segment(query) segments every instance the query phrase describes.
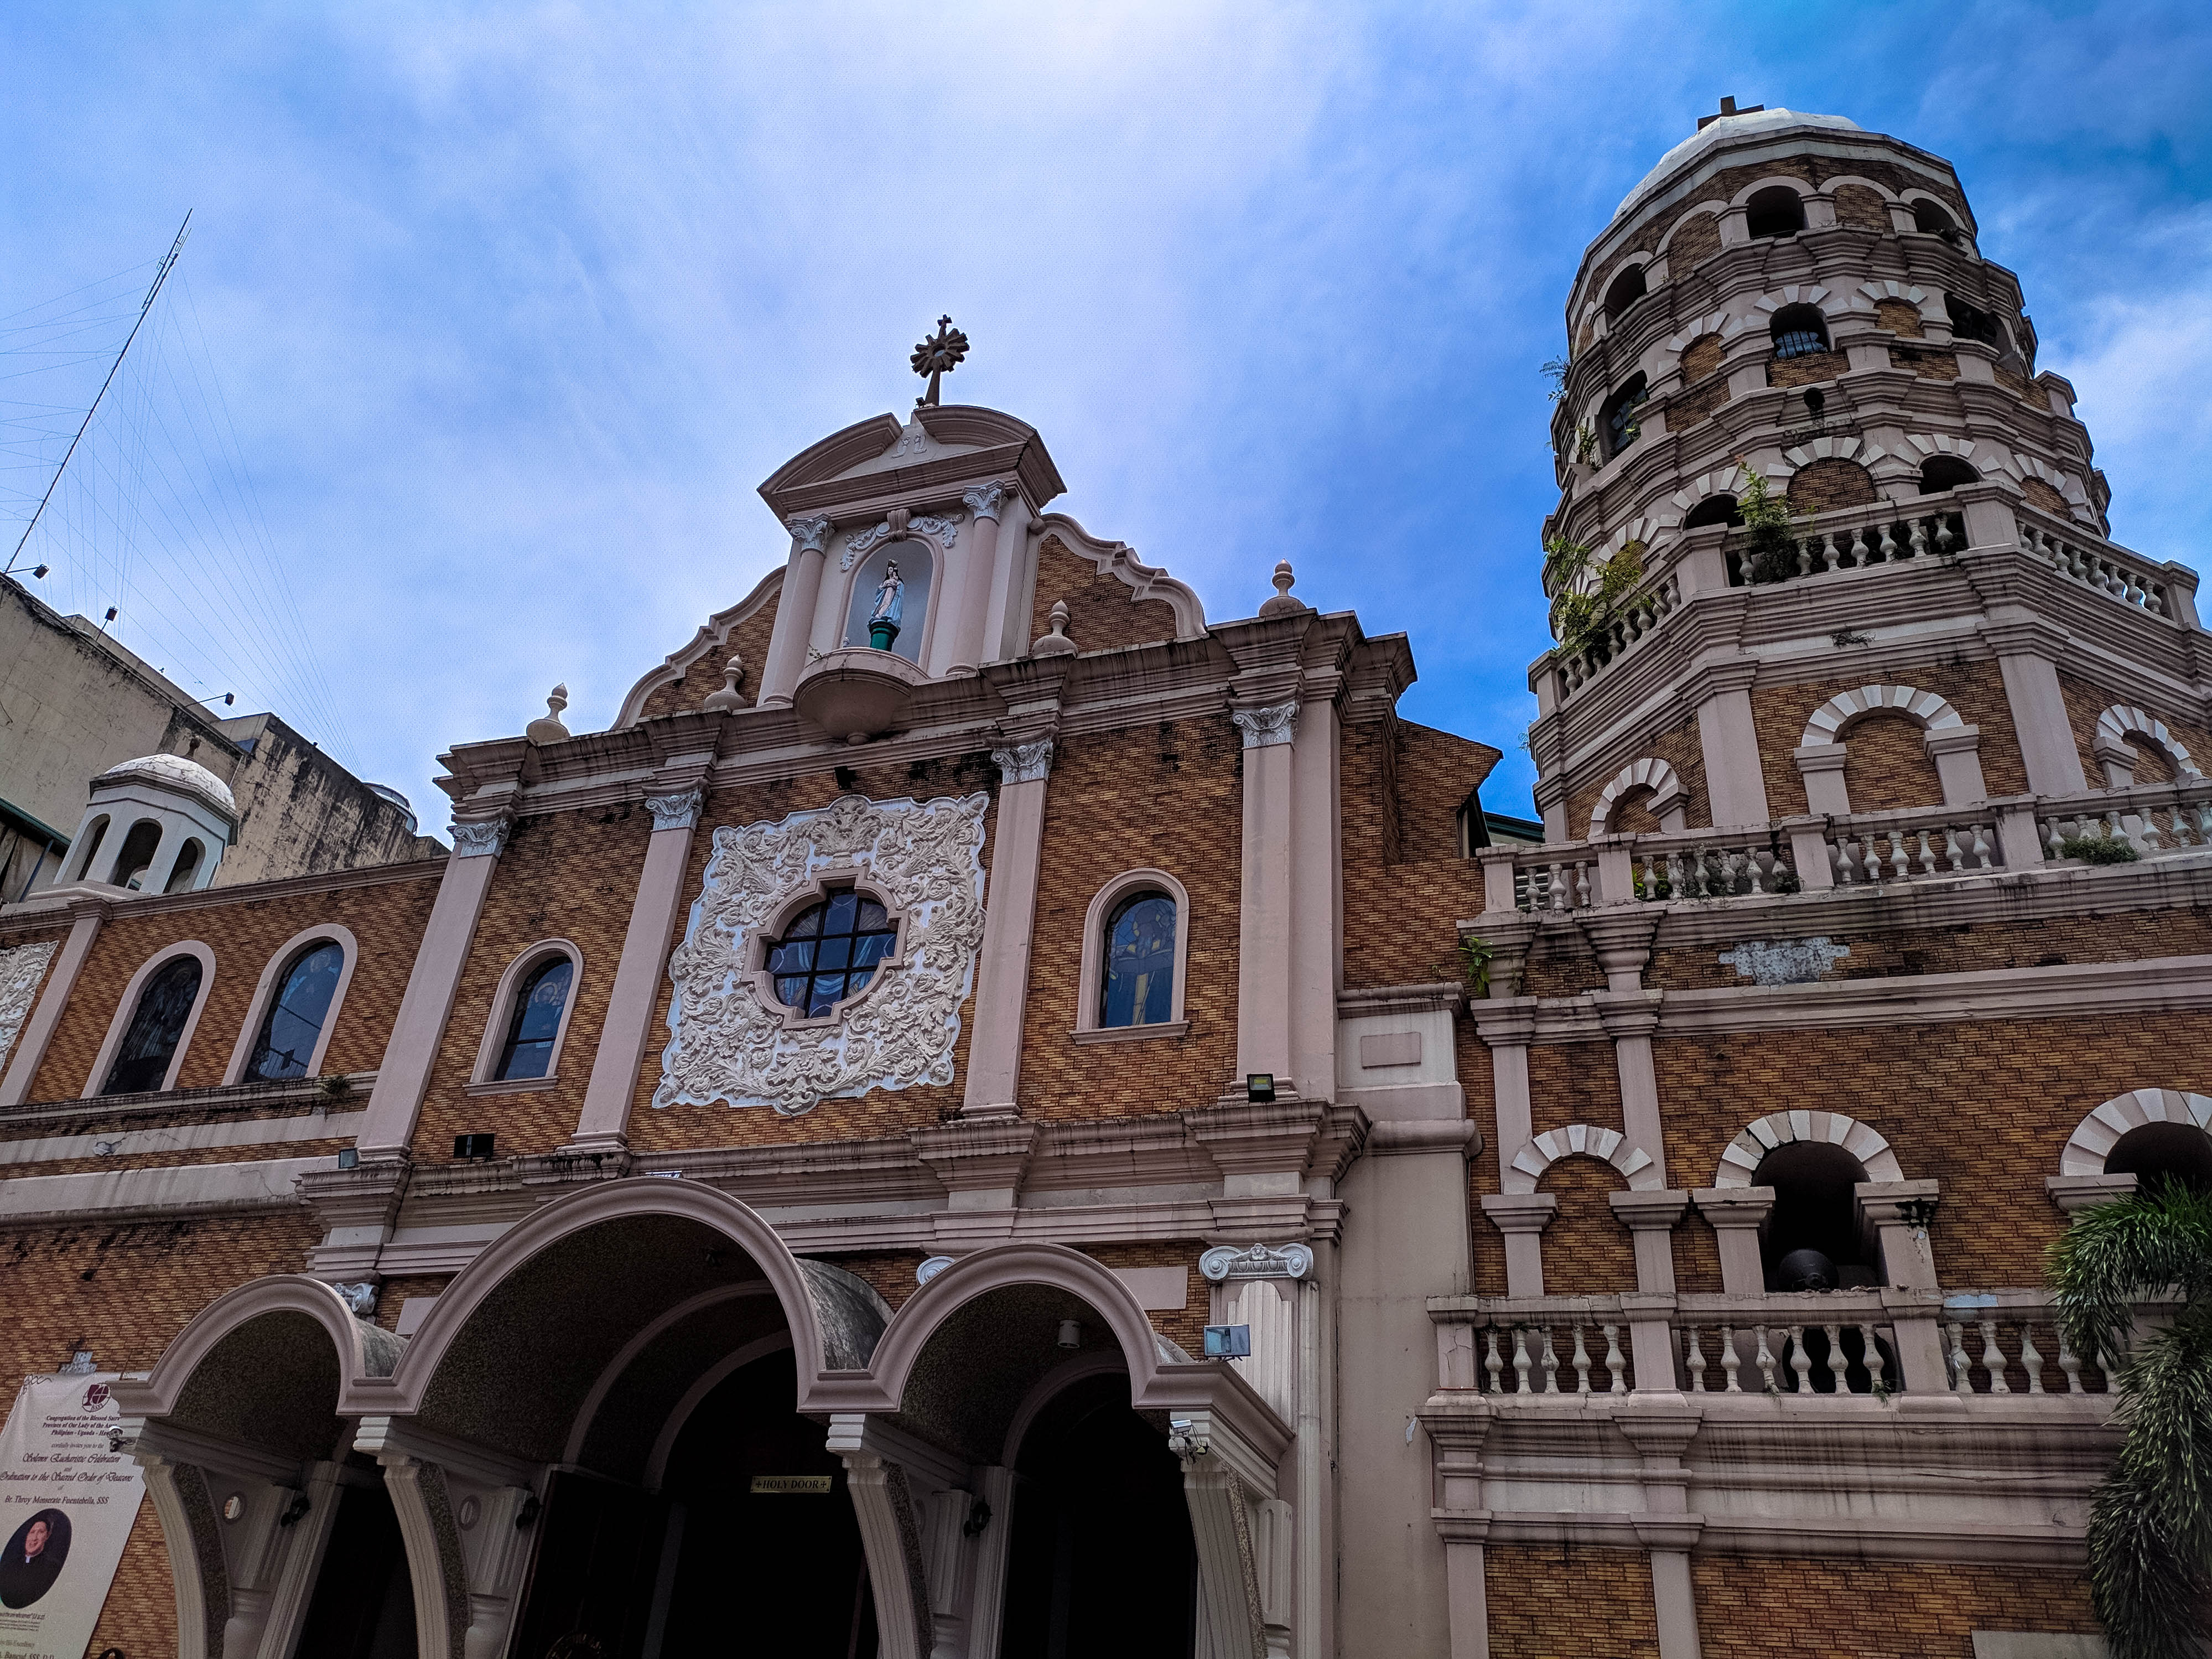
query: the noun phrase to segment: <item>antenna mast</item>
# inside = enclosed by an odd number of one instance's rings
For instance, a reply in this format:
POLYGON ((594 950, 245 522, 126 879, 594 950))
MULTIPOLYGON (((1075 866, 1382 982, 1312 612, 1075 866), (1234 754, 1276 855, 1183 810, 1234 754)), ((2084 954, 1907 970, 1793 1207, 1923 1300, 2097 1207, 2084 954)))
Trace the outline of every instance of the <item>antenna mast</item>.
POLYGON ((178 258, 186 240, 191 215, 189 210, 167 253, 161 261, 129 337, 125 340, 100 387, 25 530, 3 574, 11 574, 91 421, 178 258))

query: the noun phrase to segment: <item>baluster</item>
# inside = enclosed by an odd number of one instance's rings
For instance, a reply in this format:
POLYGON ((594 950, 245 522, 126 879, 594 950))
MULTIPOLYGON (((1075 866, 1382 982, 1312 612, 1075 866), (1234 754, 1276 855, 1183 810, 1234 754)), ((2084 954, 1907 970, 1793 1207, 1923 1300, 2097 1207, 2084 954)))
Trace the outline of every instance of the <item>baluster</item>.
POLYGON ((2043 1357, 2033 1343, 2031 1326, 2023 1322, 2021 1330, 2021 1361, 2027 1376, 2027 1392, 2031 1395, 2040 1395, 2045 1392, 2041 1376, 2043 1357))
POLYGON ((1725 1378, 1723 1392, 1732 1394, 1741 1393, 1739 1374, 1741 1359, 1735 1347, 1732 1326, 1724 1323, 1721 1328, 1722 1356, 1721 1362, 1725 1378))
POLYGON ((1619 1326, 1607 1324, 1601 1327, 1607 1346, 1605 1363, 1611 1377, 1609 1392, 1617 1395, 1628 1392, 1625 1377, 1626 1362, 1618 1341, 1619 1326))
POLYGON ((1668 882, 1672 896, 1682 896, 1685 892, 1685 878, 1680 854, 1678 851, 1671 850, 1666 854, 1668 882))
POLYGON ((1950 1322, 1951 1345, 1948 1358, 1954 1374, 1954 1390, 1958 1393, 1969 1394, 1972 1392, 1969 1373, 1969 1360, 1963 1345, 1963 1327, 1959 1322, 1950 1322))
POLYGON ((1486 1328, 1487 1356, 1485 1365, 1488 1376, 1489 1386, 1488 1392, 1494 1394, 1502 1393, 1501 1376, 1504 1367, 1498 1348, 1497 1328, 1492 1327, 1486 1328))
POLYGON ((1880 526, 1881 533, 1879 552, 1882 562, 1893 562, 1899 557, 1898 548, 1893 534, 1893 526, 1885 520, 1880 526))
POLYGON ((1972 867, 1970 846, 1962 845, 1960 830, 1947 826, 1942 832, 1943 838, 1942 857, 1952 872, 1972 867))
POLYGON ((1692 1392, 1706 1392, 1705 1374, 1707 1363, 1703 1353, 1698 1328, 1692 1325, 1685 1328, 1686 1348, 1686 1364, 1692 1392))
POLYGON ((1906 839, 1899 830, 1893 828, 1888 832, 1892 850, 1890 863, 1893 878, 1900 882, 1907 879, 1910 869, 1906 849, 1906 839))
POLYGON ((2138 843, 2144 851, 2157 851, 2162 844, 2153 813, 2146 809, 2138 818, 2138 843))
POLYGON ((2054 860, 2061 857, 2061 848, 2063 838, 2057 820, 2054 818, 2038 819, 2039 825, 2043 832, 2044 846, 2046 857, 2054 860))
POLYGON ((1827 1366, 1834 1380, 1834 1393, 1848 1394, 1847 1364, 1840 1339, 1841 1326, 1832 1323, 1821 1327, 1828 1342, 1827 1366))
POLYGON ((2148 586, 2144 607, 2153 614, 2163 617, 2167 615, 2164 586, 2160 584, 2152 584, 2148 586))
POLYGON ((1919 873, 1923 876, 1934 875, 1937 869, 1937 858, 1929 833, 1923 829, 1919 835, 1919 850, 1918 858, 1919 873))
POLYGON ((1794 1375, 1792 1392, 1808 1393, 1812 1391, 1809 1381, 1811 1362, 1806 1346, 1804 1336, 1805 1327, 1802 1324, 1790 1327, 1791 1347, 1790 1367, 1794 1375))
POLYGON ((1848 836, 1840 836, 1826 842, 1835 886, 1846 888, 1854 885, 1856 878, 1850 853, 1850 842, 1848 836))
POLYGON ((1972 838, 1971 851, 1976 867, 1986 869, 1996 867, 1995 845, 1989 838, 1988 827, 1977 823, 1970 827, 1970 833, 1972 838))
POLYGON ((1592 901, 1591 878, 1595 866, 1591 862, 1585 860, 1577 863, 1576 867, 1575 904, 1577 908, 1588 908, 1592 901))
POLYGON ((1516 1326, 1515 1330, 1515 1350, 1513 1362, 1517 1378, 1516 1394, 1522 1395, 1531 1394, 1530 1376, 1532 1363, 1527 1343, 1527 1327, 1516 1326))
POLYGON ((1839 568, 1842 559, 1841 550, 1838 545, 1839 536, 1833 534, 1823 534, 1820 538, 1823 559, 1826 571, 1833 572, 1839 568))
POLYGON ((1553 1343, 1552 1327, 1539 1327, 1539 1334, 1541 1346, 1541 1364, 1545 1372, 1546 1382, 1543 1392, 1548 1394, 1559 1394, 1558 1376, 1560 1362, 1553 1343))
POLYGON ((1555 862, 1549 866, 1547 889, 1549 902, 1548 908, 1557 913, 1568 908, 1567 889, 1563 874, 1564 866, 1555 862))
POLYGON ((1928 550, 1928 538, 1924 526, 1926 520, 1916 518, 1909 520, 1909 556, 1917 557, 1924 556, 1928 550))
POLYGON ((1936 550, 1940 556, 1948 556, 1954 541, 1958 539, 1952 528, 1954 515, 1939 515, 1936 520, 1936 550))
POLYGON ((1990 1392, 1993 1394, 2009 1394, 2011 1390, 2005 1378, 2006 1359, 1998 1343, 1996 1324, 1993 1318, 1984 1318, 1979 1322, 1982 1346, 1980 1362, 1990 1380, 1990 1392))
POLYGON ((1852 530, 1850 550, 1850 563, 1854 568, 1863 568, 1869 561, 1869 549, 1866 539, 1865 526, 1862 526, 1852 530))
POLYGON ((1796 541, 1796 550, 1797 574, 1801 576, 1810 574, 1814 567, 1813 549, 1814 538, 1808 538, 1796 541))
POLYGON ((1577 1376, 1576 1393, 1582 1395, 1590 1393, 1589 1379, 1590 1359, 1585 1346, 1581 1322, 1577 1320, 1573 1326, 1574 1346, 1571 1363, 1577 1376))
POLYGON ((1775 1358, 1769 1348, 1766 1328, 1762 1325, 1754 1328, 1757 1337, 1757 1350, 1753 1359, 1761 1374, 1765 1390, 1769 1393, 1778 1392, 1775 1376, 1775 1358))
POLYGON ((2081 1358, 2071 1352, 2063 1324, 2056 1327, 2057 1341, 2057 1363, 2067 1381, 2067 1392, 2072 1395, 2085 1392, 2081 1374, 2082 1367, 2081 1358))
MULTIPOLYGON (((1745 852, 1744 858, 1748 881, 1748 891, 1754 896, 1762 895, 1767 890, 1763 878, 1769 872, 1762 868, 1760 849, 1751 849, 1745 852)), ((1766 863, 1771 866, 1772 857, 1771 853, 1765 854, 1766 863)))
POLYGON ((1884 1384, 1884 1363, 1881 1354, 1875 1328, 1871 1323, 1858 1327, 1863 1340, 1863 1362, 1869 1377, 1870 1392, 1880 1393, 1884 1384))

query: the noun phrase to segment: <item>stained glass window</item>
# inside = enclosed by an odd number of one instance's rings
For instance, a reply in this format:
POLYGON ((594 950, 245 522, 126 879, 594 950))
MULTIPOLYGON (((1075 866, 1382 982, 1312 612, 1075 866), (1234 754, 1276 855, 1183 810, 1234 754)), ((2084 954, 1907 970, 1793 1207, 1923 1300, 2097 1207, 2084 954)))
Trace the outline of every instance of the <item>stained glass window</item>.
POLYGON ((141 994, 138 1004, 100 1092, 104 1096, 161 1090, 200 987, 202 969, 197 957, 177 957, 155 972, 141 994))
POLYGON ((547 1073, 574 973, 574 964, 567 957, 549 960, 526 975, 516 1000, 494 1080, 510 1080, 544 1078, 547 1073))
POLYGON ((1168 1022, 1173 1010, 1176 916, 1174 899, 1158 892, 1145 892, 1126 898, 1112 913, 1106 932, 1100 1023, 1103 1027, 1125 1027, 1168 1022))
POLYGON ((285 973, 263 1024, 246 1073, 246 1080, 278 1080, 305 1076, 331 1006, 343 963, 343 947, 327 940, 304 951, 285 973))
POLYGON ((828 1015, 838 1001, 858 994, 870 983, 879 964, 893 954, 896 929, 884 905, 852 890, 836 893, 805 911, 767 951, 767 963, 781 1001, 810 1018, 828 1015))

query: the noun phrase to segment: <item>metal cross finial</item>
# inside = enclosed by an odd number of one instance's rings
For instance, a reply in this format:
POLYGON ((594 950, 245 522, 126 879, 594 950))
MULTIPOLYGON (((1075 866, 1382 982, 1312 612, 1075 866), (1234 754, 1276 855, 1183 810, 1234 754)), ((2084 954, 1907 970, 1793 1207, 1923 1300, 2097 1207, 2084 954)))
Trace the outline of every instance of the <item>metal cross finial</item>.
POLYGON ((949 314, 940 316, 936 334, 916 345, 910 360, 914 373, 929 376, 927 392, 916 399, 916 407, 939 405, 941 375, 957 368, 968 352, 969 343, 964 332, 952 327, 949 314))

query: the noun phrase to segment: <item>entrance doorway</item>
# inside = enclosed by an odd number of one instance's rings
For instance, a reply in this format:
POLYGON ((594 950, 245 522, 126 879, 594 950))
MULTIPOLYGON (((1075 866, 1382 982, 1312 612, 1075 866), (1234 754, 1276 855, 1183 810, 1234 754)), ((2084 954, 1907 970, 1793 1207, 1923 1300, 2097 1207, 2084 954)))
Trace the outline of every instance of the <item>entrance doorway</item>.
POLYGON ((379 1478, 369 1484, 349 1484, 337 1488, 337 1512, 296 1652, 303 1659, 416 1659, 417 1644, 411 1583, 398 1516, 388 1492, 379 1478))
POLYGON ((1023 1437, 1016 1464, 1018 1484, 1009 1550, 1002 1649, 1006 1659, 1100 1659, 1131 1654, 1188 1656, 1194 1646, 1196 1556, 1180 1468, 1161 1431, 1130 1408, 1127 1376, 1111 1372, 1079 1381, 1050 1401, 1023 1437))

